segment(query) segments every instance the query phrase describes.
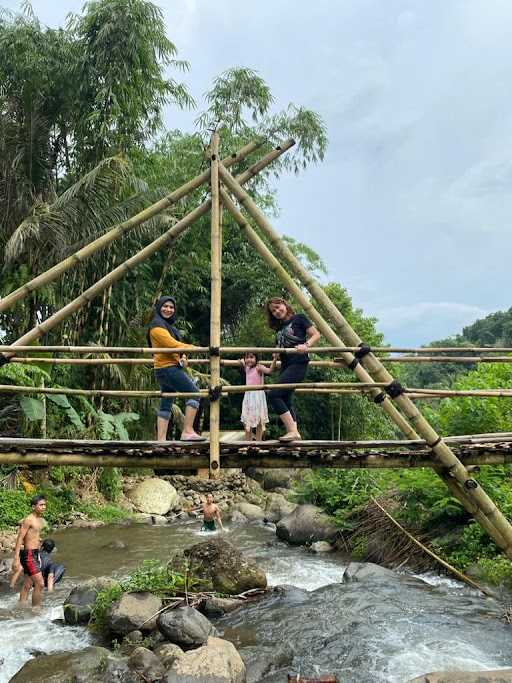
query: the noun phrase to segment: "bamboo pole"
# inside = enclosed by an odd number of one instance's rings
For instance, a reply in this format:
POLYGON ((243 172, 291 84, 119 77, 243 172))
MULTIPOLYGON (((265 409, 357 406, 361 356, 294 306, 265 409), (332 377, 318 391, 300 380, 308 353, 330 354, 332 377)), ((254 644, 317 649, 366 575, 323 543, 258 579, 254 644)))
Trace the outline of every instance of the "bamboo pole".
MULTIPOLYGON (((130 352, 145 353, 175 353, 181 351, 169 350, 168 348, 158 349, 151 347, 137 347, 95 346, 49 345, 47 346, 36 347, 38 352, 63 352, 67 353, 110 352, 126 353, 130 352)), ((440 363, 449 362, 478 362, 480 358, 483 361, 504 362, 512 362, 512 356, 463 357, 443 356, 426 357, 418 356, 398 356, 380 359, 384 362, 402 362, 405 358, 405 362, 423 362, 427 360, 440 363)), ((294 354, 298 353, 295 348, 284 349, 277 347, 220 347, 220 355, 243 354, 247 352, 255 352, 269 354, 277 353, 294 354)), ((359 351, 360 347, 343 346, 333 346, 311 347, 309 353, 320 355, 359 351)), ((12 351, 20 352, 35 351, 34 345, 26 346, 0 345, 0 353, 12 351)), ((388 349, 384 347, 376 348, 371 353, 399 351, 399 349, 388 349)), ((197 347, 196 352, 208 353, 208 347, 197 347)), ((333 362, 337 364, 345 363, 344 358, 335 358, 333 362)), ((479 351, 492 351, 491 347, 479 351)))
MULTIPOLYGON (((508 556, 512 560, 512 526, 477 482, 471 478, 466 469, 438 434, 425 419, 410 398, 402 394, 394 398, 403 415, 393 406, 394 410, 389 409, 391 402, 385 393, 380 405, 408 438, 418 432, 430 444, 439 461, 439 467, 436 471, 443 479, 454 496, 458 498, 508 556), (404 419, 404 415, 413 424, 414 428, 404 419)), ((344 342, 353 346, 360 345, 362 341, 352 328, 321 287, 307 271, 284 243, 251 198, 221 164, 219 170, 221 179, 245 207, 279 254, 310 293, 313 299, 326 311, 341 335, 341 339, 329 328, 328 340, 338 339, 337 343, 344 342)), ((378 381, 391 384, 393 378, 376 356, 369 352, 353 369, 361 380, 360 371, 364 367, 364 372, 372 379, 372 372, 378 381)), ((345 361, 351 364, 350 354, 343 354, 345 361)), ((243 222, 249 227, 240 213, 243 222)))
POLYGON ((205 397, 209 394, 206 390, 200 390, 197 392, 169 392, 130 390, 82 389, 61 388, 8 385, 0 385, 0 393, 37 394, 48 395, 46 394, 67 395, 98 396, 122 397, 143 398, 160 398, 165 397, 182 398, 205 397))
MULTIPOLYGON (((379 453, 340 454, 308 452, 303 453, 298 458, 295 452, 287 452, 286 449, 261 451, 257 449, 245 447, 241 452, 232 451, 221 454, 222 465, 227 468, 240 468, 259 467, 268 469, 281 468, 306 469, 326 468, 333 469, 401 469, 436 468, 430 451, 405 453, 390 455, 379 453)), ((209 453, 198 448, 186 453, 133 454, 128 451, 108 454, 91 454, 62 450, 54 452, 33 450, 0 450, 0 465, 26 465, 59 466, 64 465, 98 467, 148 467, 154 469, 188 470, 207 469, 209 465, 209 453)), ((465 465, 508 465, 512 464, 512 453, 489 452, 462 454, 465 465)))
MULTIPOLYGON (((209 182, 209 172, 205 171, 158 201, 129 219, 115 226, 107 232, 81 249, 0 300, 0 312, 3 312, 32 292, 51 283, 75 265, 83 261, 107 246, 133 228, 140 225, 156 215, 167 209, 205 183, 209 182)), ((223 160, 223 164, 230 166, 245 158, 263 144, 263 140, 259 142, 254 141, 245 146, 237 152, 223 160)))
MULTIPOLYGON (((28 332, 11 345, 10 348, 29 345, 47 333, 61 322, 101 293, 115 282, 121 279, 124 275, 178 237, 195 221, 210 210, 211 201, 207 200, 179 221, 167 231, 101 279, 45 321, 28 332)), ((295 144, 293 140, 289 140, 268 154, 252 167, 241 174, 238 178, 241 182, 246 182, 254 176, 254 167, 262 168, 268 165, 295 144)), ((180 349, 173 349, 175 354, 180 349)))
MULTIPOLYGON (((221 342, 221 275, 222 253, 219 183, 219 159, 218 161, 220 137, 216 131, 211 137, 211 154, 210 159, 211 169, 211 300, 210 323, 210 345, 212 349, 219 349, 221 342)), ((210 401, 210 454, 209 473, 211 479, 218 479, 220 475, 220 448, 219 444, 220 430, 220 395, 215 399, 210 401)), ((220 385, 220 353, 210 353, 210 379, 212 394, 220 385)))

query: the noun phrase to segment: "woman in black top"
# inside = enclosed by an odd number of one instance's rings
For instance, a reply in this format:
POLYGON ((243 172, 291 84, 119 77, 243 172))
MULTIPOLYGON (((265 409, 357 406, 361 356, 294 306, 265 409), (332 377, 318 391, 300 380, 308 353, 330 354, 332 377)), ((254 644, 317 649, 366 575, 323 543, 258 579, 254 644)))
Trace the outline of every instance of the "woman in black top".
MULTIPOLYGON (((296 348, 300 353, 294 354, 280 354, 281 368, 277 382, 281 384, 298 383, 304 380, 309 362, 308 349, 316 344, 320 338, 320 334, 305 315, 296 313, 287 301, 279 297, 273 297, 267 303, 266 308, 269 327, 277 331, 277 345, 282 348, 296 348)), ((294 390, 277 389, 269 391, 269 396, 272 407, 281 419, 286 429, 286 433, 279 440, 288 442, 301 439, 297 425, 296 416, 292 404, 294 390)))

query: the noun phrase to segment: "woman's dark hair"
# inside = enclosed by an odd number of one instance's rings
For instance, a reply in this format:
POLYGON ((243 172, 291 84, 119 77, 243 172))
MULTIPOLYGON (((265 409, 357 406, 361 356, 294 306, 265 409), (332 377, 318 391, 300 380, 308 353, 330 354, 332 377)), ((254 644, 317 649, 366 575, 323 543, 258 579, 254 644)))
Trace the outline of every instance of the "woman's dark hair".
POLYGON ((266 310, 267 322, 269 327, 274 330, 279 330, 282 325, 282 320, 275 318, 270 309, 272 304, 283 304, 286 306, 288 317, 289 317, 295 314, 294 310, 286 300, 281 297, 272 297, 267 301, 266 306, 266 310))
POLYGON ((35 506, 36 505, 42 501, 47 501, 46 496, 42 495, 43 494, 38 494, 32 498, 30 502, 31 506, 35 506))
POLYGON ((47 553, 51 553, 54 550, 55 546, 55 542, 51 539, 46 539, 42 542, 41 546, 41 550, 47 553))

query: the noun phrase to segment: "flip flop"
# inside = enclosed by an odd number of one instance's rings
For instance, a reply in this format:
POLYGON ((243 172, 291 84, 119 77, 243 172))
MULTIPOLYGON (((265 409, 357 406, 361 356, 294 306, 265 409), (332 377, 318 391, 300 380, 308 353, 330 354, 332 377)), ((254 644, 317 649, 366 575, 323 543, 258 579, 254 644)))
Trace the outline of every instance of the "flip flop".
POLYGON ((182 437, 178 440, 185 442, 203 442, 207 441, 206 437, 204 437, 197 435, 198 436, 182 437))

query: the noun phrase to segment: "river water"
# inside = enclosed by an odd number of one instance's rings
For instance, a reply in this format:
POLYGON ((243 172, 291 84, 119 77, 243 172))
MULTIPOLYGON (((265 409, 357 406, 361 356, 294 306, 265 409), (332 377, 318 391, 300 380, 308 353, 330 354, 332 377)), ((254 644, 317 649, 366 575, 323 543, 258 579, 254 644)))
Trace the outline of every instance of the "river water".
MULTIPOLYGON (((306 676, 336 673, 342 683, 404 683, 412 677, 434 670, 480 670, 512 666, 512 628, 498 620, 503 608, 493 600, 480 597, 475 591, 453 581, 432 576, 415 577, 407 574, 361 582, 340 583, 348 559, 334 554, 318 556, 278 541, 272 528, 255 524, 234 528, 225 535, 228 540, 257 562, 266 571, 270 586, 286 586, 268 594, 263 599, 214 622, 221 634, 234 643, 249 664, 250 683, 277 683, 286 681, 287 672, 299 672, 306 676)), ((146 558, 167 559, 174 549, 186 547, 202 540, 198 521, 178 525, 101 527, 97 529, 71 529, 51 534, 58 544, 55 559, 66 564, 66 576, 53 595, 46 596, 44 611, 35 617, 29 608, 18 608, 16 596, 5 591, 0 594, 0 683, 7 683, 26 660, 38 653, 81 649, 93 641, 86 629, 66 627, 59 623, 62 603, 73 584, 86 578, 110 575, 123 577, 146 558), (124 541, 126 548, 118 549, 111 546, 114 540, 124 541)))

